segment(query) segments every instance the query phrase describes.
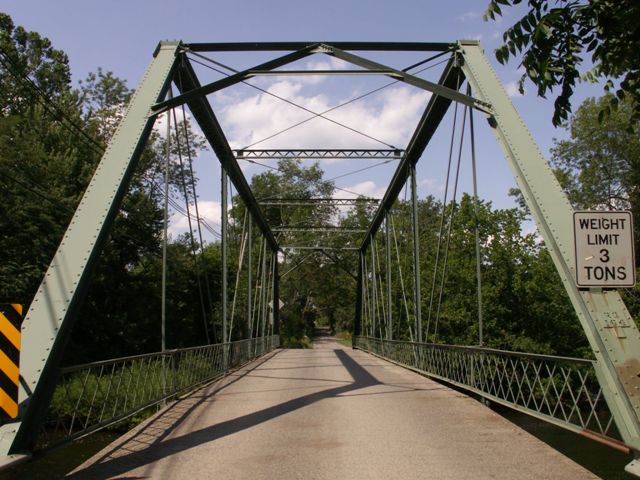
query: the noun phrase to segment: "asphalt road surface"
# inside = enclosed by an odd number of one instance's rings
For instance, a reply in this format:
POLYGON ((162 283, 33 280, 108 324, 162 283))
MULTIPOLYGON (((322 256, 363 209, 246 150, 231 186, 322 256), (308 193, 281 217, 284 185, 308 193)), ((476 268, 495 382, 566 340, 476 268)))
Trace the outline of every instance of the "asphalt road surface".
POLYGON ((342 347, 330 337, 317 339, 314 350, 278 350, 244 367, 225 378, 174 404, 100 452, 70 475, 74 479, 140 478, 169 479, 547 479, 589 479, 597 477, 473 399, 414 373, 365 353, 342 347))

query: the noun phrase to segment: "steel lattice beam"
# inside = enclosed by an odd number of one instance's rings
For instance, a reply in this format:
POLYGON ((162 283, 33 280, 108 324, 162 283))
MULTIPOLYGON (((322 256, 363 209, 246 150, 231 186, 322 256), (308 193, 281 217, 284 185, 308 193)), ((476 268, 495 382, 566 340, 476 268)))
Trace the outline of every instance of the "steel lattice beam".
POLYGON ((328 159, 400 159, 404 156, 404 151, 399 149, 266 149, 264 150, 235 150, 237 160, 265 159, 284 159, 286 158, 319 160, 328 159))
POLYGON ((330 206, 352 206, 362 204, 378 204, 380 200, 371 198, 361 197, 351 199, 339 198, 325 198, 293 199, 278 199, 262 201, 258 202, 263 206, 311 206, 323 204, 330 206))
POLYGON ((361 234, 366 232, 366 229, 357 229, 338 227, 283 227, 281 228, 274 228, 271 230, 275 233, 325 233, 348 234, 361 234))
POLYGON ((360 249, 357 247, 346 247, 324 246, 304 246, 288 245, 284 245, 280 248, 283 250, 314 250, 319 251, 323 250, 332 251, 357 251, 360 249))

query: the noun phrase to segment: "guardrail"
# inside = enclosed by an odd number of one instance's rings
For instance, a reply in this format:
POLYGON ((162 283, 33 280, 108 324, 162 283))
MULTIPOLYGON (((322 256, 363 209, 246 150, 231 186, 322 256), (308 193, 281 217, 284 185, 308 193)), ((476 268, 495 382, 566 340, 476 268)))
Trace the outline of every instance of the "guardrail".
POLYGON ((121 358, 62 368, 59 379, 44 427, 44 435, 39 443, 45 448, 50 448, 84 436, 124 420, 139 412, 199 386, 225 374, 231 368, 237 367, 278 347, 279 336, 270 336, 227 343, 187 348, 121 358))
POLYGON ((627 447, 617 439, 619 435, 595 374, 594 361, 574 358, 522 353, 479 347, 461 346, 384 340, 368 337, 356 336, 353 343, 354 347, 377 355, 428 376, 449 383, 487 399, 576 432, 627 452, 627 447))

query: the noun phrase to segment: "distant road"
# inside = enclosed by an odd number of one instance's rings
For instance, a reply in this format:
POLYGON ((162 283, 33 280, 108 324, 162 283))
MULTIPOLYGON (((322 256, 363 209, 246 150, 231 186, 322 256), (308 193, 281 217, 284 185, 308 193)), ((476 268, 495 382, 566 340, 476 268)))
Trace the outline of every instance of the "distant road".
POLYGON ((279 350, 241 369, 228 377, 180 401, 113 444, 77 469, 71 478, 243 479, 563 479, 592 479, 597 477, 471 398, 414 373, 362 352, 344 348, 329 336, 318 338, 314 350, 279 350))

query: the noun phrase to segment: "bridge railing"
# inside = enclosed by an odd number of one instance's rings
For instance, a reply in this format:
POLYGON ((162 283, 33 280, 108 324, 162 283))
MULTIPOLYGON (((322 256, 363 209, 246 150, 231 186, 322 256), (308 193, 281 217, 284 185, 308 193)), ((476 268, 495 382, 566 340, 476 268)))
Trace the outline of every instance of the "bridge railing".
POLYGON ((376 338, 357 336, 354 340, 354 347, 377 355, 436 379, 442 380, 494 402, 501 404, 624 450, 625 446, 617 439, 618 435, 612 416, 595 373, 594 361, 574 358, 513 352, 480 347, 460 346, 383 340, 376 338))
POLYGON ((39 447, 49 448, 84 436, 124 420, 152 406, 184 393, 225 374, 231 368, 235 368, 272 350, 279 346, 279 336, 269 336, 221 344, 209 345, 127 357, 63 368, 48 413, 39 447))

